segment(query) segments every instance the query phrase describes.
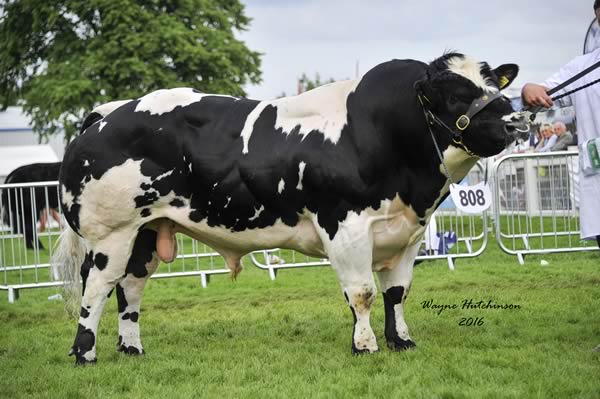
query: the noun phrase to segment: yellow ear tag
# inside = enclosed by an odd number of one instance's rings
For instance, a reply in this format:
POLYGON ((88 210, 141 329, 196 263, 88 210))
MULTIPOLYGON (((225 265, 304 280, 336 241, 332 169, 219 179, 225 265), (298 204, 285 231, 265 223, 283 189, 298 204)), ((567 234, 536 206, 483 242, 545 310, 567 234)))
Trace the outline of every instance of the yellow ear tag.
POLYGON ((499 88, 502 89, 509 83, 509 79, 505 76, 501 76, 499 79, 499 88))

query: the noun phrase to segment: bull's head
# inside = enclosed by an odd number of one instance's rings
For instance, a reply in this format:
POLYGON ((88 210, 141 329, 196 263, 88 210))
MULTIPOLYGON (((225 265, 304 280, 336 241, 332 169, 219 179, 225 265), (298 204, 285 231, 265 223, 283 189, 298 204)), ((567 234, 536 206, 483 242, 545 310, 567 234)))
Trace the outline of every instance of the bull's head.
POLYGON ((492 70, 487 63, 476 61, 461 54, 449 53, 433 61, 429 66, 427 79, 417 82, 416 87, 425 108, 437 123, 452 136, 452 144, 478 156, 485 157, 497 154, 517 139, 524 139, 528 137, 529 126, 525 117, 516 116, 509 100, 499 91, 509 86, 518 74, 518 66, 514 64, 504 64, 492 70))

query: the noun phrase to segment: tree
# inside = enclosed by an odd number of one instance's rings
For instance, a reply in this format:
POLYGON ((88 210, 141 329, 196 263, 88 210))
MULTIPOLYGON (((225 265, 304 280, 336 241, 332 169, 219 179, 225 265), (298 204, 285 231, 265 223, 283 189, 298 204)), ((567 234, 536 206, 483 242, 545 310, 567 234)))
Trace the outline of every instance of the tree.
POLYGON ((260 82, 260 54, 249 49, 235 37, 235 32, 247 29, 251 20, 244 15, 244 6, 237 0, 10 0, 0 10, 0 106, 4 108, 18 97, 24 111, 33 119, 33 130, 43 139, 64 129, 67 142, 76 134, 85 115, 96 105, 118 99, 136 98, 154 89, 188 86, 210 93, 222 93, 244 96, 243 84, 260 82))
POLYGON ((322 85, 334 82, 335 80, 332 78, 326 79, 325 81, 321 81, 320 74, 317 72, 314 80, 310 79, 304 72, 298 80, 299 85, 298 89, 299 93, 311 90, 322 85))

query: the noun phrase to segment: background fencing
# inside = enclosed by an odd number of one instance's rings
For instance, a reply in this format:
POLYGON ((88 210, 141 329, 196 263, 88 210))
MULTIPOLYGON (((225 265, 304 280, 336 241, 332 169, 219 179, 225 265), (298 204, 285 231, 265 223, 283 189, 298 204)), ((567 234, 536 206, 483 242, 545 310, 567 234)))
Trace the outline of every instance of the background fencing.
MULTIPOLYGON (((497 243, 504 252, 517 256, 522 265, 525 255, 555 252, 582 251, 598 249, 594 244, 579 240, 577 174, 578 168, 577 151, 565 152, 516 154, 503 157, 494 164, 492 170, 492 188, 495 198, 490 221, 485 212, 480 215, 468 215, 457 210, 449 198, 441 204, 428 226, 417 261, 432 259, 446 259, 449 268, 453 270, 456 259, 479 256, 487 247, 489 225, 494 224, 497 243)), ((54 246, 61 230, 60 222, 62 218, 58 204, 57 182, 32 183, 0 185, 0 206, 3 216, 0 225, 0 290, 7 290, 10 303, 16 300, 21 289, 58 286, 62 284, 51 276, 50 261, 54 246)), ((224 259, 205 244, 178 234, 178 256, 175 262, 161 265, 152 278, 198 276, 203 287, 207 286, 211 275, 230 273, 224 259)), ((291 250, 280 249, 251 252, 249 259, 254 266, 268 271, 271 279, 276 279, 278 270, 330 265, 327 259, 312 258, 291 250)), ((471 186, 484 179, 483 163, 478 163, 464 180, 471 186)))
MULTIPOLYGON (((55 279, 49 266, 54 247, 61 231, 61 225, 53 217, 62 222, 62 215, 58 206, 58 182, 38 182, 40 183, 0 184, 0 208, 2 212, 0 227, 0 289, 8 292, 9 303, 18 299, 20 290, 25 289, 59 286, 63 283, 55 279)), ((178 257, 174 263, 161 265, 152 278, 162 278, 192 276, 199 276, 202 287, 207 287, 211 275, 230 273, 223 258, 205 245, 182 235, 178 235, 178 257)))
POLYGON ((579 211, 579 195, 578 178, 579 164, 577 151, 561 151, 557 152, 516 154, 507 155, 496 161, 493 168, 495 197, 493 214, 496 231, 496 240, 503 251, 512 255, 516 255, 520 263, 524 265, 524 257, 529 254, 535 254, 597 250, 595 241, 580 240, 579 211))

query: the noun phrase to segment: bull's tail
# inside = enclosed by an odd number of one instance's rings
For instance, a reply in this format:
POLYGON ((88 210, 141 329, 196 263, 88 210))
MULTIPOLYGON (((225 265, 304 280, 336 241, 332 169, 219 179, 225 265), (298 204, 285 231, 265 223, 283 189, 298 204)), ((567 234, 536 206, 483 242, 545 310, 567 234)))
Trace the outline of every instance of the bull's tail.
POLYGON ((68 224, 61 235, 56 249, 52 258, 52 268, 55 279, 56 278, 64 282, 62 295, 65 301, 65 310, 74 317, 78 317, 81 298, 82 286, 81 288, 80 272, 85 256, 87 248, 84 239, 79 236, 68 224))

